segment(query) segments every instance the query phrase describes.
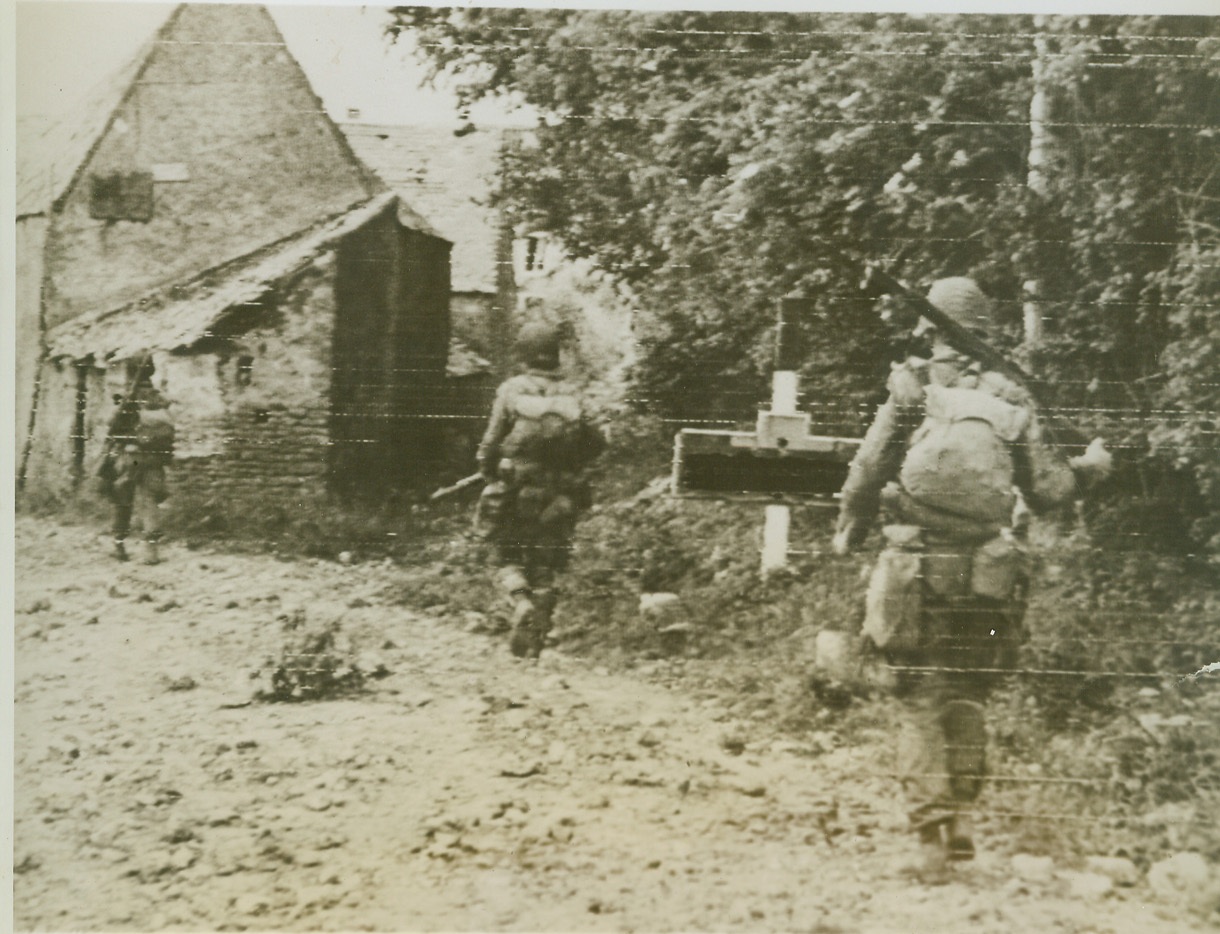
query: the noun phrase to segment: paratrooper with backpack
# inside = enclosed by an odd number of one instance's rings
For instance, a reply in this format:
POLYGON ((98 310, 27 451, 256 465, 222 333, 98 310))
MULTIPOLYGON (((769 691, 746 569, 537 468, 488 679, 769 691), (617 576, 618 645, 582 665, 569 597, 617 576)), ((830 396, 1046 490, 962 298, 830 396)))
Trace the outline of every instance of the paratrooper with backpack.
POLYGON ((604 436, 591 419, 578 387, 560 375, 560 330, 550 325, 526 325, 516 344, 526 371, 507 380, 498 389, 490 420, 477 453, 480 472, 487 482, 478 505, 478 523, 496 550, 501 569, 498 581, 511 603, 511 652, 518 657, 538 657, 549 632, 557 600, 556 577, 567 565, 577 517, 591 505, 591 490, 583 471, 605 448, 604 436))
POLYGON ((175 438, 175 426, 169 414, 166 400, 150 383, 139 387, 125 398, 117 397, 118 408, 109 425, 105 453, 99 472, 102 493, 113 501, 115 509, 113 529, 114 555, 117 560, 128 561, 126 540, 134 523, 139 526, 144 537, 144 562, 150 564, 160 563, 159 544, 162 535, 160 506, 168 497, 166 469, 172 461, 175 438))
MULTIPOLYGON (((1111 459, 1098 439, 1079 457, 1066 459, 1048 443, 1031 395, 1022 385, 960 353, 924 318, 918 330, 933 346, 929 359, 912 358, 894 368, 888 384, 889 397, 878 412, 852 464, 843 491, 834 548, 841 555, 861 545, 878 513, 883 515, 885 544, 873 569, 866 598, 864 634, 894 670, 894 692, 903 701, 905 721, 897 747, 897 765, 907 796, 911 823, 923 846, 918 872, 928 881, 943 881, 950 862, 973 858, 972 806, 986 777, 984 704, 993 686, 1015 666, 1018 648, 1026 638, 1024 616, 1031 574, 1024 543, 1030 513, 1072 501, 1083 483, 1107 474, 1111 459)), ((927 296, 933 307, 979 337, 991 330, 993 305, 972 279, 958 277, 936 281, 927 296)))

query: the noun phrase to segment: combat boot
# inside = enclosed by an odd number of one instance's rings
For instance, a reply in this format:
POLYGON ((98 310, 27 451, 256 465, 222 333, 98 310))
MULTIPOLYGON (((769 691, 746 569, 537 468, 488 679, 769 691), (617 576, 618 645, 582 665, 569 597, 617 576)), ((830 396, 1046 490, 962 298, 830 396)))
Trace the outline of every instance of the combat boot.
POLYGON ((944 885, 950 881, 949 856, 945 840, 946 821, 936 821, 925 825, 918 831, 919 841, 919 854, 913 862, 904 867, 902 874, 923 885, 944 885))
POLYGON ((144 564, 149 565, 155 565, 160 563, 159 544, 156 540, 147 540, 144 545, 144 564))
POLYGON ((535 611, 533 631, 534 637, 530 653, 532 657, 538 657, 545 645, 546 639, 552 627, 552 621, 558 595, 548 589, 534 595, 535 611))
POLYGON ((949 822, 947 826, 947 856, 950 861, 958 862, 971 861, 975 855, 975 849, 973 839, 973 824, 972 815, 965 813, 957 813, 949 822))
POLYGON ((533 603, 527 596, 521 595, 516 598, 512 619, 512 633, 510 639, 510 650, 514 656, 521 658, 526 657, 537 657, 537 653, 534 649, 536 639, 537 611, 533 603))
POLYGON ((130 559, 125 547, 125 540, 117 537, 114 541, 114 548, 113 555, 115 559, 121 562, 125 562, 130 559))

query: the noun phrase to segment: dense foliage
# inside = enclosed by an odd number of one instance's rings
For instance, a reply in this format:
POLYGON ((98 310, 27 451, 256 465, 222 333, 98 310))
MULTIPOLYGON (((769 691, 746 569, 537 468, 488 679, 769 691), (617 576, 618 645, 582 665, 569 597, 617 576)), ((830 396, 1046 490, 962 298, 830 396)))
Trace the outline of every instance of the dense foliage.
POLYGON ((880 391, 888 362, 905 352, 896 330, 833 250, 881 261, 913 285, 951 274, 973 274, 1000 303, 1007 345, 1018 348, 1026 302, 1042 312, 1044 338, 1021 352, 1053 389, 1050 405, 1088 431, 1102 433, 1121 456, 1112 499, 1123 507, 1098 512, 1117 535, 1158 533, 1165 542, 1190 540, 1220 554, 1220 461, 1215 429, 1220 316, 1214 315, 1220 250, 1220 20, 1198 17, 1114 17, 936 16, 445 9, 396 8, 391 33, 409 29, 437 72, 457 73, 464 82, 464 103, 496 94, 514 94, 541 114, 534 144, 515 150, 502 197, 523 221, 557 232, 576 254, 593 258, 637 298, 643 354, 635 377, 640 399, 668 418, 683 422, 741 420, 765 398, 777 298, 798 289, 814 298, 806 331, 805 404, 825 431, 859 431, 880 391), (1031 185, 1031 144, 1040 159, 1031 185))

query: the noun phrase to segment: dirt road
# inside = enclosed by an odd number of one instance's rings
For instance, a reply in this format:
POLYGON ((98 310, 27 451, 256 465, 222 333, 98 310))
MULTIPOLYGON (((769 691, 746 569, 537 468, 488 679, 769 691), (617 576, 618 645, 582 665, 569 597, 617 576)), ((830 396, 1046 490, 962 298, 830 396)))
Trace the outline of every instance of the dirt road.
POLYGON ((169 548, 162 566, 114 565, 94 532, 22 518, 17 522, 16 667, 16 920, 19 930, 747 930, 955 932, 1204 930, 1173 905, 1157 902, 1144 884, 1090 893, 1066 867, 1015 870, 1001 839, 951 885, 925 889, 900 875, 911 848, 892 781, 858 776, 883 770, 887 736, 880 729, 848 748, 832 732, 784 736, 764 713, 748 716, 717 685, 714 662, 660 661, 612 672, 551 650, 537 662, 514 660, 498 638, 466 632, 458 622, 418 616, 388 602, 396 569, 169 548), (299 608, 312 620, 341 618, 391 672, 355 698, 300 704, 250 704, 250 671, 282 647, 277 617, 299 608))

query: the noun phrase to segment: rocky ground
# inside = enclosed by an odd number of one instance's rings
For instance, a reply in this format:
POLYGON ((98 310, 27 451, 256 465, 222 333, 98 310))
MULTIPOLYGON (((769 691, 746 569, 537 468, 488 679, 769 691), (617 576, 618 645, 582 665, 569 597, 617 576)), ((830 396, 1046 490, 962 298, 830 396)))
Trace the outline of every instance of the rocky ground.
POLYGON ((388 598, 398 584, 394 565, 289 560, 169 546, 162 565, 114 564, 95 531, 21 517, 16 526, 15 927, 27 930, 726 930, 1007 932, 1022 931, 1125 932, 1209 930, 1206 920, 1187 906, 1202 879, 1185 864, 1154 877, 1119 859, 1071 866, 1014 850, 1013 837, 991 833, 977 862, 947 886, 923 887, 901 874, 912 852, 894 782, 886 775, 887 729, 857 729, 848 744, 833 727, 804 735, 784 734, 765 710, 750 712, 725 690, 724 662, 664 659, 611 670, 550 649, 536 662, 511 659, 501 638, 469 631, 454 620, 412 614, 388 598), (339 620, 363 671, 384 673, 351 697, 306 703, 251 703, 268 660, 283 659, 282 619, 339 620))

